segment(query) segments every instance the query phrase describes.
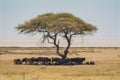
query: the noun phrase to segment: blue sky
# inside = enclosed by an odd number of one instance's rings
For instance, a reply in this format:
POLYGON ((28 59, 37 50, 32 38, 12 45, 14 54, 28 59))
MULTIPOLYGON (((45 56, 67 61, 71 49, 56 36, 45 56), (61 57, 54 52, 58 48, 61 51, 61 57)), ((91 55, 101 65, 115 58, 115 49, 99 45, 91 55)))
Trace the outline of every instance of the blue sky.
MULTIPOLYGON (((112 39, 120 39, 120 0, 0 0, 0 39, 17 38, 27 38, 31 36, 27 35, 19 34, 18 33, 15 29, 16 26, 28 20, 37 16, 37 15, 49 12, 55 12, 53 13, 64 12, 68 12, 74 14, 74 15, 79 17, 85 21, 94 25, 97 26, 98 30, 91 38, 98 38, 103 39, 101 38, 112 39)), ((37 35, 36 37, 38 37, 37 35)))

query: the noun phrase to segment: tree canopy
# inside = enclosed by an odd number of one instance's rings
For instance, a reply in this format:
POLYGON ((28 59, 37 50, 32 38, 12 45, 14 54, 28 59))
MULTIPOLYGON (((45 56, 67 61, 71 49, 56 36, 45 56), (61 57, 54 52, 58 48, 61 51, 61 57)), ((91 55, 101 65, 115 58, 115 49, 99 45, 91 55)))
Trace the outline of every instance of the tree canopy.
POLYGON ((45 13, 47 14, 38 15, 37 17, 25 22, 25 23, 19 25, 15 28, 21 33, 27 34, 32 33, 43 33, 43 43, 46 40, 48 40, 48 42, 55 45, 57 49, 56 48, 56 53, 63 58, 66 58, 68 53, 70 52, 68 51, 71 44, 71 39, 73 36, 85 34, 91 34, 97 30, 96 26, 90 25, 92 24, 87 23, 78 17, 74 16, 73 14, 67 13, 45 13), (57 36, 61 36, 61 37, 65 38, 68 44, 62 55, 59 50, 60 46, 59 47, 60 41, 61 40, 57 39, 57 36), (49 39, 53 40, 51 43, 49 39))

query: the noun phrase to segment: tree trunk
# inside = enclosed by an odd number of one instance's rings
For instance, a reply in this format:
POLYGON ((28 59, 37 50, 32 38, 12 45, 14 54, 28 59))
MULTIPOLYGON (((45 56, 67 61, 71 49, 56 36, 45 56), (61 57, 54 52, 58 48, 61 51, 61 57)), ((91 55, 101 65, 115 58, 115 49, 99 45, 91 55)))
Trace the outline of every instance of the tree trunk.
POLYGON ((67 32, 63 32, 65 33, 65 37, 67 41, 68 44, 65 50, 64 49, 64 54, 62 58, 67 58, 67 54, 69 53, 69 49, 71 45, 71 39, 73 34, 71 34, 68 38, 68 33, 67 32))
POLYGON ((64 51, 63 57, 61 58, 67 58, 67 54, 69 53, 70 43, 69 43, 67 47, 64 51))
POLYGON ((60 53, 59 40, 57 40, 57 37, 58 33, 55 33, 54 37, 51 36, 49 32, 48 33, 49 39, 50 37, 53 41, 53 43, 56 47, 56 51, 57 55, 59 55, 62 59, 66 59, 67 57, 68 52, 69 54, 69 49, 71 45, 71 39, 74 34, 72 34, 68 36, 68 32, 66 32, 64 31, 65 36, 64 36, 67 41, 68 44, 67 45, 66 49, 65 49, 63 54, 60 53))

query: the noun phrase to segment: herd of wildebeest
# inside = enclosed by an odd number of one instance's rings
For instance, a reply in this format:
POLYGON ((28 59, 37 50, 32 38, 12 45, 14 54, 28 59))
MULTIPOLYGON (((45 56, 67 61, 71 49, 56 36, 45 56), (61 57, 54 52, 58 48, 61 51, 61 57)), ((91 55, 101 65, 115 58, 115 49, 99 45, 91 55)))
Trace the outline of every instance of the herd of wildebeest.
MULTIPOLYGON (((14 64, 20 65, 19 64, 33 65, 82 65, 85 60, 85 58, 75 57, 77 58, 59 58, 55 57, 51 58, 45 57, 36 57, 38 58, 31 57, 33 58, 28 58, 18 59, 14 59, 14 64)), ((95 62, 91 61, 90 62, 86 62, 83 64, 90 65, 95 65, 95 62)))

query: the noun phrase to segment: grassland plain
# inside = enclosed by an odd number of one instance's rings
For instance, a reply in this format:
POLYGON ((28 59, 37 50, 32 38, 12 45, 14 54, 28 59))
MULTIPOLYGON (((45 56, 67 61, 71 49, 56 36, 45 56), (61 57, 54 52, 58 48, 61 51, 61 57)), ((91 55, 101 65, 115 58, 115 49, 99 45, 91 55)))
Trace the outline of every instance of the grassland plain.
MULTIPOLYGON (((69 53, 68 57, 85 57, 86 59, 86 61, 95 61, 96 65, 85 65, 67 66, 47 66, 41 65, 43 66, 37 65, 14 65, 13 62, 14 59, 19 58, 21 59, 25 57, 38 57, 40 56, 45 57, 43 56, 50 57, 58 57, 55 53, 55 48, 34 48, 12 47, 1 47, 0 50, 0 80, 120 80, 120 48, 71 48, 70 51, 70 55, 69 53)), ((60 49, 63 50, 63 49, 64 48, 60 49)))

